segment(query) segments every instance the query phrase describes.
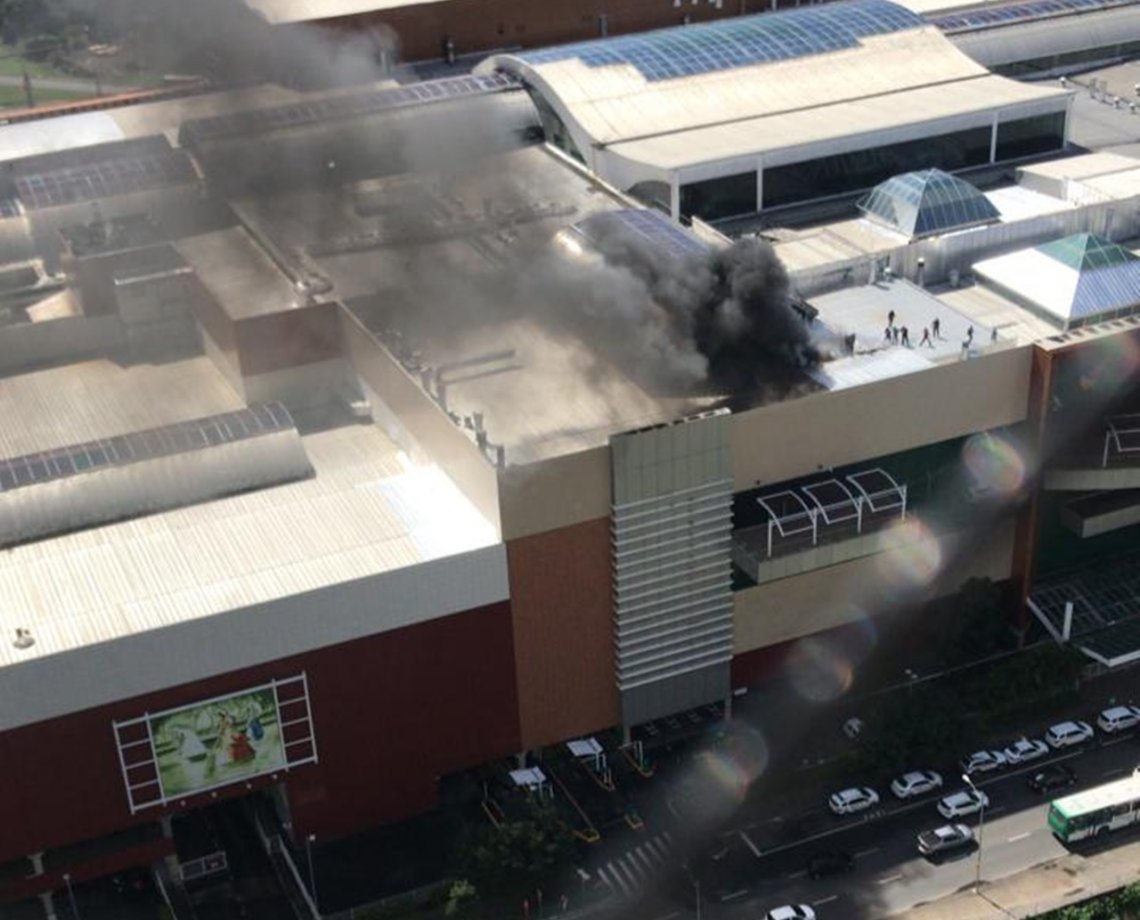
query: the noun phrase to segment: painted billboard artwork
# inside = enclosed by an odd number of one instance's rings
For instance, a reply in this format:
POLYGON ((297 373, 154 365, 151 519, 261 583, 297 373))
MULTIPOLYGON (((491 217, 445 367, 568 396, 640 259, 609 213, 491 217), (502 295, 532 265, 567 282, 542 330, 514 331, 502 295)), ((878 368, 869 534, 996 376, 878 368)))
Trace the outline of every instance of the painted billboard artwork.
POLYGON ((159 776, 165 798, 170 798, 243 780, 282 768, 286 762, 274 690, 269 687, 240 693, 161 714, 150 719, 159 776))

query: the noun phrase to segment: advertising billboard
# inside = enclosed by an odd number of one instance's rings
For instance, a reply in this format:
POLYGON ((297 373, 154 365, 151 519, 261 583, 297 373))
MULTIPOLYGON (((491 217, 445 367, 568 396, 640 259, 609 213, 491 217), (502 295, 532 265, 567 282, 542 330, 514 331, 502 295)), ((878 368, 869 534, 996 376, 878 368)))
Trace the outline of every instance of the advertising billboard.
POLYGON ((275 690, 272 685, 149 716, 149 730, 154 744, 154 756, 163 797, 167 799, 236 782, 280 769, 287 763, 275 690))

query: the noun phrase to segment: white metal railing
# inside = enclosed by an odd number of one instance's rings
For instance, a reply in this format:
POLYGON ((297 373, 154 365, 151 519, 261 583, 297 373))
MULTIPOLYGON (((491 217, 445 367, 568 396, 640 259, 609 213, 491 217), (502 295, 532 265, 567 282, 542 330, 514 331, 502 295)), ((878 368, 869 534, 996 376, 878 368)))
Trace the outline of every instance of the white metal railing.
POLYGON ((273 852, 280 856, 296 886, 296 893, 300 895, 311 914, 313 920, 321 920, 321 915, 308 887, 303 880, 288 848, 283 842, 279 836, 275 835, 271 840, 271 845, 273 852))

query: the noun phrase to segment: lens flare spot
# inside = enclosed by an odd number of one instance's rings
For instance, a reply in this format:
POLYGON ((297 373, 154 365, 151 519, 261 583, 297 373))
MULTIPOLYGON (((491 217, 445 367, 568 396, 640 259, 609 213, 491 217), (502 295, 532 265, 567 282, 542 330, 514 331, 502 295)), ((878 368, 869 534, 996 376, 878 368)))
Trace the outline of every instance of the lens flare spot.
POLYGON ((931 583, 941 571, 943 560, 942 548, 938 539, 918 517, 912 516, 893 525, 885 542, 890 548, 878 556, 878 568, 887 586, 899 589, 910 589, 923 587, 931 583))
POLYGON ((844 647, 840 637, 832 635, 819 635, 804 638, 798 641, 789 654, 787 661, 787 672, 792 686, 803 698, 815 702, 825 702, 833 700, 849 690, 854 680, 856 660, 849 650, 844 647))
POLYGON ((1026 463, 1016 448, 1005 439, 988 433, 981 433, 970 437, 963 446, 962 456, 963 462, 978 487, 986 493, 998 496, 1013 496, 1023 487, 1026 477, 1026 463))
POLYGON ((704 790, 700 804, 706 816, 712 819, 720 819, 742 804, 751 786, 766 771, 770 757, 769 747, 763 734, 756 728, 740 722, 733 722, 725 736, 714 746, 701 753, 696 759, 696 787, 704 790))

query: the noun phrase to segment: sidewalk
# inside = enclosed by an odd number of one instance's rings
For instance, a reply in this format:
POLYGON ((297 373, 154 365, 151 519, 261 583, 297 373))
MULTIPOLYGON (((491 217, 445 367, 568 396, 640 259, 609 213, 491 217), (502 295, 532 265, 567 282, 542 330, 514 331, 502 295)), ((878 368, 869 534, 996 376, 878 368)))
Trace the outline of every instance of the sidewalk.
POLYGON ((977 894, 968 889, 938 901, 895 915, 902 920, 1004 920, 1035 917, 1044 912, 1071 905, 1140 880, 1140 841, 1134 841, 1087 856, 1072 854, 996 881, 983 883, 977 894))

